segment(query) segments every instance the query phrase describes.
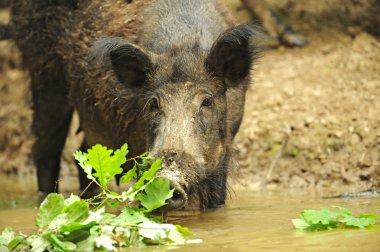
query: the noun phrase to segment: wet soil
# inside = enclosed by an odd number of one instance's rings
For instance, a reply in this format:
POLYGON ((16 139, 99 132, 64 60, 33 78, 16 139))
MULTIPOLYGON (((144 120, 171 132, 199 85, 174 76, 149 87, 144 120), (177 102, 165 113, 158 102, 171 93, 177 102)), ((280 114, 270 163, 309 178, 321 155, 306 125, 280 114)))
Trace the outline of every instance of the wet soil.
MULTIPOLYGON (((247 95, 244 119, 237 140, 238 164, 233 177, 240 178, 240 187, 260 188, 264 187, 300 190, 308 188, 339 191, 350 190, 359 190, 380 185, 380 67, 379 12, 379 5, 372 1, 363 1, 359 4, 352 1, 287 1, 268 1, 297 32, 305 36, 310 44, 303 48, 286 48, 282 46, 265 51, 254 72, 254 79, 247 95)), ((238 1, 231 1, 231 8, 235 8, 242 22, 250 18, 238 1)))
MULTIPOLYGON (((372 15, 379 8, 368 5, 371 1, 363 1, 358 5, 357 1, 289 1, 268 1, 279 14, 298 32, 306 37, 310 44, 303 48, 289 48, 281 46, 267 49, 258 63, 254 71, 252 83, 247 95, 244 119, 235 144, 236 156, 231 174, 230 184, 233 189, 248 188, 254 189, 271 188, 296 190, 313 189, 331 190, 337 192, 362 190, 380 185, 380 43, 378 21, 379 15, 372 15)), ((22 189, 23 192, 36 192, 35 171, 31 158, 31 151, 33 136, 31 130, 32 106, 27 72, 22 70, 19 52, 12 41, 0 41, 0 189, 6 191, 13 191, 14 180, 31 187, 22 189)), ((72 154, 79 145, 81 136, 75 136, 76 122, 63 152, 60 190, 65 191, 77 191, 76 170, 72 154)), ((250 16, 237 0, 229 2, 239 20, 243 22, 251 20, 250 16)), ((0 9, 0 22, 7 23, 9 13, 7 9, 0 9)))

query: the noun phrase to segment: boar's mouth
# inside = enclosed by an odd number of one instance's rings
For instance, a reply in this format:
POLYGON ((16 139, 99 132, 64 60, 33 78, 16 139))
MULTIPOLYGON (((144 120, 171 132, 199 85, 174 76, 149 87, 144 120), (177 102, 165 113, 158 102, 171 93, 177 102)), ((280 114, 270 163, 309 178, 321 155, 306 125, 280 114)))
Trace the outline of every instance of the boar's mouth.
POLYGON ((172 190, 174 188, 173 197, 168 200, 166 205, 159 210, 163 212, 170 211, 181 211, 204 210, 208 208, 218 208, 224 205, 224 194, 226 189, 226 185, 222 185, 216 182, 214 178, 218 176, 207 177, 202 179, 197 178, 197 181, 192 181, 180 180, 184 182, 178 182, 176 178, 171 175, 169 176, 163 174, 168 173, 164 171, 159 174, 160 178, 170 179, 170 185, 172 190))
POLYGON ((224 165, 228 160, 222 158, 222 162, 213 168, 208 166, 200 157, 197 161, 195 157, 186 153, 172 150, 160 152, 163 161, 161 169, 157 172, 157 176, 169 180, 172 190, 174 188, 173 197, 167 201, 167 205, 161 208, 160 211, 169 211, 178 210, 182 211, 197 210, 204 210, 207 208, 218 208, 224 205, 225 197, 227 189, 226 179, 227 175, 227 170, 224 165))
POLYGON ((180 184, 175 182, 171 182, 171 186, 173 190, 174 188, 173 196, 172 198, 168 200, 168 210, 171 210, 180 209, 187 206, 188 204, 188 194, 185 190, 180 184))
MULTIPOLYGON (((174 188, 173 197, 167 201, 167 205, 160 210, 166 211, 187 209, 195 207, 194 202, 194 198, 197 198, 199 181, 203 174, 199 171, 204 171, 204 167, 197 164, 192 160, 194 159, 183 153, 180 155, 176 154, 179 152, 169 151, 171 152, 164 152, 163 159, 162 167, 157 173, 158 177, 170 180, 170 185, 173 190, 174 188)), ((197 207, 199 209, 199 202, 197 207)))

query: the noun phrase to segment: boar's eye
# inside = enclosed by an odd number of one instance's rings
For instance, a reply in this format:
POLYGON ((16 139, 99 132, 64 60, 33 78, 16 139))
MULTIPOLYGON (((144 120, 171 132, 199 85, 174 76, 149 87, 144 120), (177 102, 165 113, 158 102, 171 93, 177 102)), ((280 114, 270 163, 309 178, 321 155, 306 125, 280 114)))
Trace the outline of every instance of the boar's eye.
POLYGON ((214 104, 213 103, 212 97, 208 97, 204 98, 201 104, 201 107, 210 107, 214 104))
POLYGON ((159 102, 157 98, 156 97, 152 97, 149 101, 149 110, 152 112, 158 112, 159 110, 159 102))
POLYGON ((161 116, 160 107, 159 101, 157 97, 153 97, 151 98, 150 98, 147 104, 147 110, 149 111, 148 115, 150 128, 151 128, 151 132, 155 135, 157 134, 157 131, 161 121, 161 116))

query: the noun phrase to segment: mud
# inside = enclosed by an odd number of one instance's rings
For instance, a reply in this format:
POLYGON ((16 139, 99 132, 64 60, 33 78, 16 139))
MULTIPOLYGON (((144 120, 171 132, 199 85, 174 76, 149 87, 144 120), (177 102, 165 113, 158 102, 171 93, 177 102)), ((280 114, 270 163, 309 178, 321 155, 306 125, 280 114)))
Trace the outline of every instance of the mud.
POLYGON ((379 10, 377 6, 364 6, 371 1, 362 1, 363 6, 356 6, 350 1, 277 1, 278 10, 288 17, 287 21, 298 32, 304 35, 310 42, 309 46, 302 48, 287 48, 281 47, 267 52, 256 70, 256 76, 247 97, 246 112, 237 143, 239 165, 236 174, 242 175, 242 187, 259 188, 263 186, 279 188, 299 189, 312 188, 342 191, 347 190, 358 190, 380 185, 380 122, 379 118, 380 102, 380 41, 378 36, 379 28, 376 24, 378 16, 373 14, 374 10, 379 10))
MULTIPOLYGON (((236 157, 234 168, 231 173, 230 184, 232 188, 243 188, 258 189, 262 188, 300 190, 311 189, 331 190, 337 192, 363 190, 380 185, 380 38, 378 6, 369 5, 370 0, 354 4, 355 1, 289 1, 268 1, 295 30, 304 35, 311 43, 305 48, 288 48, 281 46, 267 50, 255 70, 254 79, 247 95, 244 120, 236 140, 236 157)), ((30 128, 32 114, 28 75, 22 69, 19 52, 12 41, 0 41, 0 172, 2 177, 11 177, 34 181, 35 171, 31 158, 31 149, 33 138, 30 128)), ((72 154, 79 144, 81 137, 74 134, 78 123, 74 123, 72 132, 64 150, 61 175, 63 183, 61 190, 66 191, 77 190, 76 171, 72 154)), ((229 3, 240 21, 252 20, 250 15, 243 9, 238 0, 229 3)), ((7 23, 9 13, 7 9, 0 9, 0 22, 7 23)))

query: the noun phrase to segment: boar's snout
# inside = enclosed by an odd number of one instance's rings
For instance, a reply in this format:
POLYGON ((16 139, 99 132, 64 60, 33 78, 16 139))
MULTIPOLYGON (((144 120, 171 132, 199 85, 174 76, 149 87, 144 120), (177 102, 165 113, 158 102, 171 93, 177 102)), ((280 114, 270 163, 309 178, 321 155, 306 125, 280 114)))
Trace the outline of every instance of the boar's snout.
POLYGON ((162 164, 162 168, 158 171, 157 175, 158 177, 170 180, 170 185, 173 190, 174 188, 173 197, 168 200, 168 205, 164 209, 170 210, 174 210, 188 207, 187 206, 189 201, 190 192, 189 189, 193 186, 196 181, 197 176, 194 167, 194 163, 188 154, 179 151, 173 150, 163 151, 161 156, 163 161, 162 164))
POLYGON ((171 188, 174 189, 173 196, 172 198, 168 200, 168 209, 171 210, 179 209, 186 206, 188 201, 188 199, 187 195, 185 191, 180 184, 174 181, 171 181, 171 188))

